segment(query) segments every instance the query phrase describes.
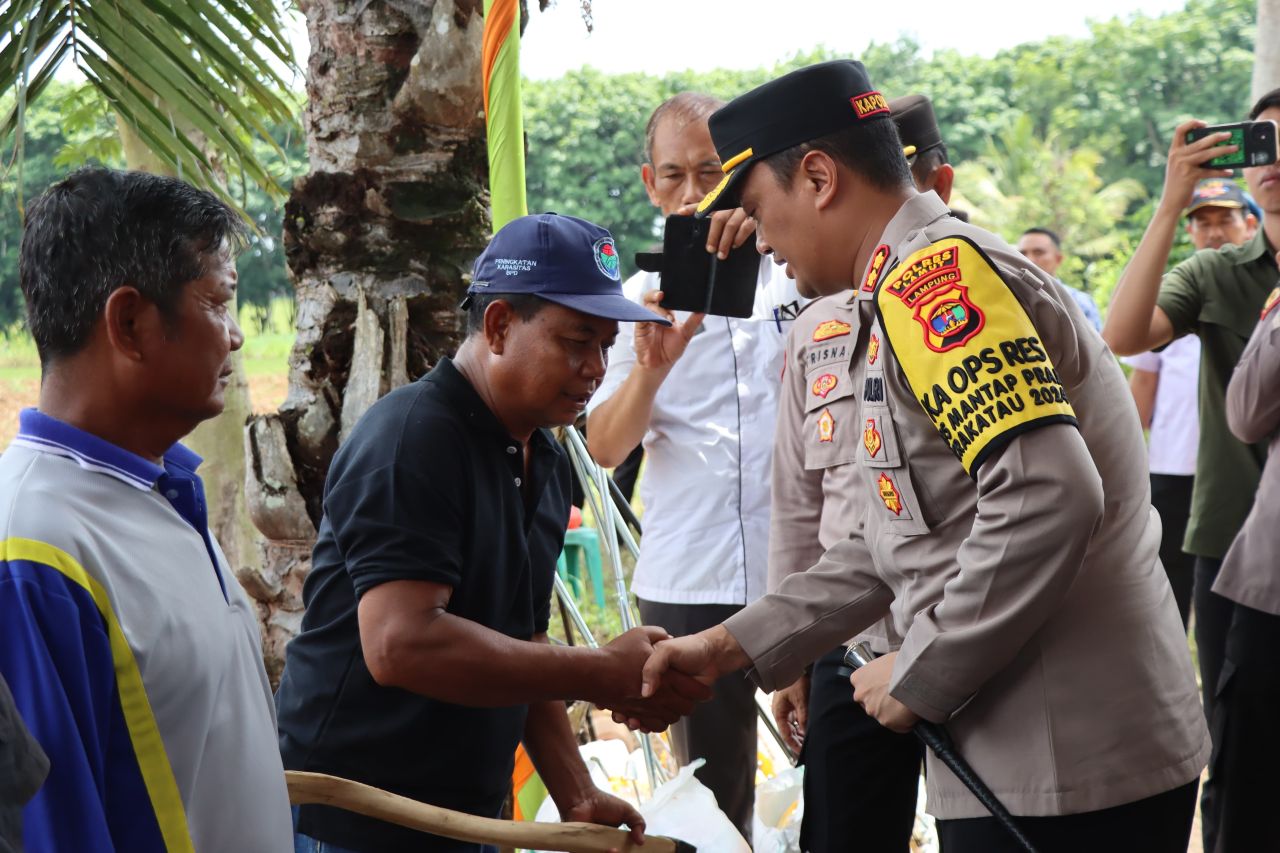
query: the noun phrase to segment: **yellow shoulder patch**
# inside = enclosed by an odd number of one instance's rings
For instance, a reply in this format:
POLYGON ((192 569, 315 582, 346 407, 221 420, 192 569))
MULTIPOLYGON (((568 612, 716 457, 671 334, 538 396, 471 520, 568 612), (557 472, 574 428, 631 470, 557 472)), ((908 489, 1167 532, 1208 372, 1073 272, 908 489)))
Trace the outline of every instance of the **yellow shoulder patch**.
POLYGON ((949 236, 909 256, 888 274, 876 297, 883 330, 915 396, 937 430, 971 476, 991 453, 1025 430, 1053 423, 1076 423, 1075 415, 1054 367, 1032 321, 985 254, 965 238, 949 236))

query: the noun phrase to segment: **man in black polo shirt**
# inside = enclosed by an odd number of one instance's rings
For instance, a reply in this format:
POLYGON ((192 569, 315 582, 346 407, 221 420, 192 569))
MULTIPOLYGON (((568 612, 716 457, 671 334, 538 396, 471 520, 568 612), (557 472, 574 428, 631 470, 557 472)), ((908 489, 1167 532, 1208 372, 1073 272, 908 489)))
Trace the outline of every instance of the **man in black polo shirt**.
MULTIPOLYGON (((605 229, 571 217, 544 214, 517 219, 502 229, 477 261, 466 301, 467 337, 453 360, 444 359, 422 380, 393 391, 370 408, 333 459, 326 484, 323 519, 303 595, 306 606, 301 635, 290 644, 278 697, 280 743, 286 767, 344 776, 439 806, 497 817, 510 786, 514 750, 522 741, 565 819, 629 826, 639 841, 644 820, 629 805, 594 788, 578 752, 562 700, 581 697, 663 728, 710 693, 691 679, 657 704, 640 703, 640 669, 663 630, 637 627, 600 650, 551 646, 546 638, 555 565, 570 512, 568 459, 545 427, 572 423, 602 378, 618 321, 667 322, 622 297, 614 240, 605 229)), ((303 806, 296 819, 298 850, 397 851, 465 851, 479 848, 321 806, 303 806)))

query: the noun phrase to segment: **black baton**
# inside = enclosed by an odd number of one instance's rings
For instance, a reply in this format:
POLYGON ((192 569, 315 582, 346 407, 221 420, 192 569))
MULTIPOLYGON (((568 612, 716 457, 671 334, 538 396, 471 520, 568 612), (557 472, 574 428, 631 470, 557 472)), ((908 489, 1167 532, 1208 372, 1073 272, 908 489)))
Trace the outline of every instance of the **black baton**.
MULTIPOLYGON (((920 719, 911 730, 953 773, 993 816, 1013 837, 1027 853, 1037 853, 1036 849, 1017 824, 1015 819, 957 751, 943 725, 920 719)), ((855 642, 848 647, 843 659, 844 666, 838 670, 843 675, 852 675, 853 671, 869 663, 875 656, 864 644, 855 642)))

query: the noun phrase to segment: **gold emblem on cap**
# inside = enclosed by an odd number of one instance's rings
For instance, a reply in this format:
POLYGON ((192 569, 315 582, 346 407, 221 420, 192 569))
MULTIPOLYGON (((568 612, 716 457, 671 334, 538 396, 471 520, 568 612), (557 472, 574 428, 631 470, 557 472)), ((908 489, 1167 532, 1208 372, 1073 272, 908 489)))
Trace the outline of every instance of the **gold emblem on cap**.
POLYGON ((696 213, 701 213, 713 204, 724 189, 732 176, 732 173, 728 173, 722 179, 717 186, 712 189, 699 203, 696 209, 696 213))
POLYGON ((753 149, 749 147, 722 164, 722 171, 727 174, 736 166, 753 155, 753 149))

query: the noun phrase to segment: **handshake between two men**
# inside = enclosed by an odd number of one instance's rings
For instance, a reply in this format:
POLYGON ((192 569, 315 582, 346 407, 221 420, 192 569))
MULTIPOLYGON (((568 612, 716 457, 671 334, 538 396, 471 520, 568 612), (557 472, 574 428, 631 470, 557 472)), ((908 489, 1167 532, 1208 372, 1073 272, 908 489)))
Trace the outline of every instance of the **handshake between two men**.
MULTIPOLYGON (((614 721, 640 731, 661 731, 692 711, 696 704, 711 698, 711 685, 721 677, 750 666, 752 661, 740 644, 722 624, 700 633, 673 639, 663 629, 645 625, 622 634, 603 649, 619 659, 621 673, 635 673, 635 661, 641 658, 638 693, 633 675, 623 675, 621 691, 616 687, 607 688, 612 694, 591 700, 596 704, 613 712, 614 721)), ((854 672, 850 682, 854 698, 868 714, 886 727, 899 733, 909 731, 921 718, 888 693, 896 652, 878 658, 854 672)), ((804 702, 794 701, 782 715, 791 714, 790 720, 777 720, 786 732, 795 732, 797 728, 783 723, 798 722, 798 735, 803 736, 804 702)), ((797 749, 801 743, 788 735, 791 745, 797 749)))

